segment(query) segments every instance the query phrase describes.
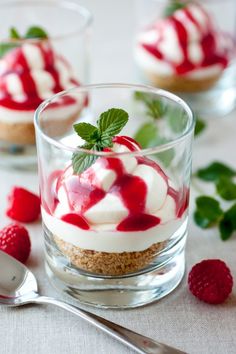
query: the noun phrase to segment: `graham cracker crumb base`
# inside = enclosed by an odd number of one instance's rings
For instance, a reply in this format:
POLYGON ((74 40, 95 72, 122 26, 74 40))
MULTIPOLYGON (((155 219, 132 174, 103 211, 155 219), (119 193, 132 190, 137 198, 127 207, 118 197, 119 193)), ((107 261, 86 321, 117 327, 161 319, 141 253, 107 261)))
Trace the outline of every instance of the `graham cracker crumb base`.
POLYGON ((159 252, 166 246, 166 241, 153 244, 152 246, 143 251, 133 252, 112 253, 104 252, 99 252, 91 250, 82 249, 62 240, 56 236, 54 236, 54 240, 60 250, 68 259, 73 266, 92 273, 104 275, 124 275, 135 272, 139 271, 149 265, 157 254, 159 252))

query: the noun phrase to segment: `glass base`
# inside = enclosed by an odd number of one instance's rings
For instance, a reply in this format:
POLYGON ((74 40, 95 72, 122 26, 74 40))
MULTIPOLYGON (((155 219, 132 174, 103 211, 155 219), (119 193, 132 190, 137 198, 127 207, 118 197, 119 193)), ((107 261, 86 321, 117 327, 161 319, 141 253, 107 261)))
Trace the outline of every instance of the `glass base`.
POLYGON ((18 145, 1 141, 0 142, 0 167, 17 169, 22 170, 36 170, 37 166, 37 162, 36 147, 35 145, 18 145))
POLYGON ((63 260, 56 256, 46 254, 46 271, 52 284, 58 289, 78 300, 82 303, 88 305, 105 308, 117 308, 121 309, 132 308, 142 306, 160 299, 168 294, 176 288, 183 278, 185 267, 185 251, 186 233, 174 246, 174 253, 172 247, 171 252, 172 256, 154 267, 150 267, 138 273, 124 276, 118 276, 114 277, 110 276, 104 277, 105 276, 90 275, 81 271, 76 268, 63 265, 63 260))

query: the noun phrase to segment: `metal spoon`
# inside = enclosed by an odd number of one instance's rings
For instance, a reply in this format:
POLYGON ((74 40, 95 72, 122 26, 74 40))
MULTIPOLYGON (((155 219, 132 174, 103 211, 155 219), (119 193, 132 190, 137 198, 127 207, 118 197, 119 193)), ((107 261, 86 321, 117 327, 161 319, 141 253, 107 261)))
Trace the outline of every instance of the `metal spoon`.
POLYGON ((137 352, 143 354, 184 354, 184 352, 178 350, 157 342, 149 338, 139 334, 96 315, 56 299, 49 297, 39 295, 36 278, 31 271, 21 263, 0 250, 0 305, 14 307, 33 303, 36 304, 52 304, 62 308, 80 317, 113 337, 137 352))

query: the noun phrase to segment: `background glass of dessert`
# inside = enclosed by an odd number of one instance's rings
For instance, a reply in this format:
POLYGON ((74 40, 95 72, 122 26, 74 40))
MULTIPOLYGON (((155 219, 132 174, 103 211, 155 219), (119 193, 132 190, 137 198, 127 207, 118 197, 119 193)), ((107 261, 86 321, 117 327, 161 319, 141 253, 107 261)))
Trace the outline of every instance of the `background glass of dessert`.
MULTIPOLYGON (((88 56, 91 16, 88 10, 78 5, 76 1, 65 0, 56 2, 42 1, 8 1, 0 4, 1 17, 0 38, 0 165, 5 166, 24 168, 29 168, 37 164, 34 132, 33 117, 35 109, 46 99, 58 92, 88 82, 89 61, 88 56)), ((58 109, 51 109, 51 119, 68 122, 77 119, 77 112, 70 111, 66 103, 58 109)))
POLYGON ((165 296, 177 286, 183 277, 185 266, 185 245, 187 233, 189 190, 194 119, 190 109, 180 98, 168 92, 149 87, 121 84, 85 85, 55 96, 41 105, 36 112, 35 117, 39 172, 47 274, 55 286, 83 302, 94 306, 123 308, 140 306, 165 296), (85 142, 72 129, 68 131, 64 125, 58 126, 58 122, 51 120, 50 111, 60 106, 63 100, 80 109, 80 121, 94 125, 103 112, 115 115, 113 108, 125 110, 129 116, 128 123, 118 136, 113 137, 113 146, 101 151, 84 150, 78 147, 85 142), (72 165, 72 157, 85 158, 87 167, 83 171, 72 165), (88 158, 92 163, 89 168, 86 162, 88 158))
POLYGON ((137 35, 135 39, 134 58, 139 75, 143 82, 177 93, 188 102, 196 113, 206 117, 213 117, 222 116, 228 113, 235 107, 236 97, 236 31, 236 0, 230 0, 152 0, 148 1, 142 0, 137 0, 137 35))

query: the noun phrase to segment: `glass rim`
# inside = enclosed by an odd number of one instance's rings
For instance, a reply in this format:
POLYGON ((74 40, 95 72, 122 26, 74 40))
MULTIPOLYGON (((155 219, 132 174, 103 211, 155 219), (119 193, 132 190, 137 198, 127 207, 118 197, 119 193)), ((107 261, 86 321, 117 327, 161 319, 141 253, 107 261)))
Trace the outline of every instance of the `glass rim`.
MULTIPOLYGON (((85 7, 81 5, 79 5, 77 1, 73 0, 55 0, 51 1, 43 0, 37 0, 33 1, 29 0, 6 0, 0 3, 0 8, 3 7, 8 8, 21 5, 32 6, 36 8, 38 6, 43 6, 60 8, 65 9, 74 10, 85 19, 84 24, 80 26, 75 30, 65 34, 61 34, 53 36, 49 36, 49 38, 45 39, 35 38, 31 38, 13 39, 15 44, 19 43, 32 42, 47 41, 51 40, 54 41, 61 40, 68 37, 75 36, 81 33, 90 26, 93 20, 93 16, 91 12, 85 7)), ((10 38, 8 39, 0 38, 0 43, 6 43, 13 42, 10 38)))
POLYGON ((50 98, 41 103, 36 110, 34 114, 34 124, 36 133, 40 135, 40 136, 50 144, 62 150, 66 150, 72 152, 83 152, 87 154, 103 157, 110 157, 127 155, 132 156, 148 155, 165 151, 173 147, 189 137, 193 133, 195 125, 195 117, 192 111, 187 103, 182 99, 176 95, 165 90, 155 88, 151 86, 138 84, 110 83, 102 83, 100 84, 90 84, 86 85, 76 86, 68 90, 65 90, 54 95, 50 98), (181 106, 187 114, 190 124, 188 128, 179 136, 169 142, 158 145, 154 147, 142 149, 137 151, 119 152, 115 152, 93 151, 77 147, 72 147, 58 141, 44 133, 39 124, 39 119, 42 112, 52 103, 58 98, 65 95, 78 91, 85 92, 92 89, 106 89, 111 88, 130 89, 143 91, 155 94, 173 101, 177 104, 181 106))

